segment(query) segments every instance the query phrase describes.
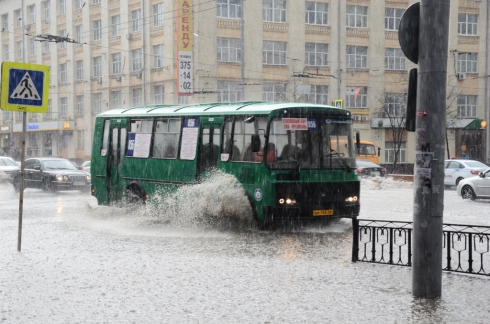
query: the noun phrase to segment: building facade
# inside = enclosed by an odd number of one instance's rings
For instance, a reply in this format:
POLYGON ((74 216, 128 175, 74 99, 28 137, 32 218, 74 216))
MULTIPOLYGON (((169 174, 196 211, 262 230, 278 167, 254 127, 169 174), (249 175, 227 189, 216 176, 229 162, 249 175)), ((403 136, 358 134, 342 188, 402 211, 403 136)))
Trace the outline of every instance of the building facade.
MULTIPOLYGON (((26 156, 54 155, 81 161, 90 159, 94 119, 97 114, 110 109, 152 104, 175 104, 253 100, 310 102, 328 104, 341 99, 344 107, 353 113, 355 130, 360 132, 361 138, 373 141, 381 150, 380 160, 384 164, 393 163, 398 141, 400 146, 397 163, 413 164, 415 136, 412 132, 395 137, 394 123, 403 123, 409 70, 415 67, 402 53, 398 39, 398 25, 403 12, 414 2, 403 0, 342 0, 336 1, 260 0, 254 1, 232 0, 43 0, 0 0, 0 56, 2 61, 15 61, 48 65, 51 73, 49 108, 47 114, 27 114, 26 156)), ((477 136, 462 137, 470 123, 473 131, 479 120, 489 120, 489 11, 488 1, 450 0, 451 7, 447 77, 448 155, 473 157, 469 151, 462 152, 464 139, 478 139, 478 158, 489 163, 488 132, 480 126, 477 136)), ((2 111, 0 115, 0 146, 16 158, 21 146, 22 113, 2 111)))

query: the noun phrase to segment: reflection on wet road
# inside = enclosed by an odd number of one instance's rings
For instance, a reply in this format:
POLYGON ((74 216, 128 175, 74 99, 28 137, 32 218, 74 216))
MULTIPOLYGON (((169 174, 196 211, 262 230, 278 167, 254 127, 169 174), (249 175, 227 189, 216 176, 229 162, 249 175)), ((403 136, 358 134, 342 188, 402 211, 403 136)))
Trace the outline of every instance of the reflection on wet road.
MULTIPOLYGON (((0 185, 0 276, 1 320, 6 323, 103 322, 118 323, 377 323, 381 321, 391 323, 461 323, 470 319, 475 323, 490 323, 488 305, 489 278, 443 273, 443 297, 436 301, 414 300, 411 295, 411 268, 351 262, 351 223, 346 219, 324 227, 307 227, 278 231, 259 231, 252 227, 191 217, 188 221, 173 222, 171 216, 161 214, 155 209, 128 209, 97 206, 94 198, 76 191, 48 194, 38 190, 26 190, 24 197, 24 220, 22 253, 16 251, 17 237, 18 198, 9 185, 0 185)), ((411 187, 395 186, 373 190, 364 183, 362 194, 363 204, 361 212, 401 220, 411 205, 412 191, 411 187)), ((484 215, 490 215, 490 204, 455 200, 445 204, 445 212, 451 209, 449 219, 459 218, 463 222, 470 217, 485 223, 484 215), (476 203, 482 216, 465 216, 476 203)))

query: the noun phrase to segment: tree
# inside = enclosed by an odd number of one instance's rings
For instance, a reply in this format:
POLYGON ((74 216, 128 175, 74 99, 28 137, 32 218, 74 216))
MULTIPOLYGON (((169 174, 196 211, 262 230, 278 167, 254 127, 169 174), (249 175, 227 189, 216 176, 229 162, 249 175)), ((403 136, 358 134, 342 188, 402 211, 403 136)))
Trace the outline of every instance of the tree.
POLYGON ((392 173, 397 173, 400 166, 399 162, 400 158, 400 149, 402 145, 406 140, 406 136, 407 132, 405 128, 406 116, 406 93, 385 93, 377 99, 380 103, 378 111, 378 115, 382 118, 379 123, 379 128, 385 130, 389 128, 394 151, 393 168, 392 173), (388 125, 386 128, 383 121, 388 120, 388 125))

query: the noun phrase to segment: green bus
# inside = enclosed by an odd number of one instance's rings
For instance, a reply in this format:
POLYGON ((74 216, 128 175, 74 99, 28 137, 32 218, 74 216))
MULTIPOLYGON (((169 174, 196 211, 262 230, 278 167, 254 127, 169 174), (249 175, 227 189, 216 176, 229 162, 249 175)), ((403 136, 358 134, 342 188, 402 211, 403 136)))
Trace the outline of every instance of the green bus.
POLYGON ((352 134, 352 114, 347 110, 330 106, 302 103, 235 102, 188 105, 154 105, 111 110, 96 116, 91 164, 92 194, 97 200, 99 205, 119 205, 151 202, 157 192, 172 192, 185 185, 197 184, 215 171, 233 175, 241 185, 250 205, 253 215, 260 225, 282 220, 298 220, 355 217, 359 214, 360 184, 356 169, 355 143, 352 134))

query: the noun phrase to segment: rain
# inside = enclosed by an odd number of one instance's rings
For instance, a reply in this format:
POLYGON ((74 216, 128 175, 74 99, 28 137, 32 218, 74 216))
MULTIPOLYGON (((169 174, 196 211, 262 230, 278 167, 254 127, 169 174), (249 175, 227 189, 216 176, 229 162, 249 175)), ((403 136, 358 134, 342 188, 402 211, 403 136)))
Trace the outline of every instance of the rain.
MULTIPOLYGON (((352 228, 350 219, 333 220, 319 226, 313 224, 282 230, 259 230, 249 218, 236 181, 228 175, 218 174, 199 185, 185 187, 173 194, 161 193, 158 204, 144 207, 99 207, 94 197, 77 191, 59 192, 52 195, 35 189, 27 189, 24 194, 24 204, 21 253, 17 251, 19 198, 10 184, 0 184, 0 244, 1 248, 0 267, 0 320, 4 323, 234 323, 322 323, 331 322, 370 323, 382 321, 389 323, 458 323, 469 320, 476 323, 490 322, 490 313, 486 304, 490 285, 488 277, 443 272, 442 298, 434 300, 414 299, 411 293, 411 268, 351 261, 352 228)), ((386 178, 374 180, 361 180, 361 219, 412 221, 414 184, 386 178)), ((452 187, 445 190, 444 223, 489 225, 490 201, 463 201, 452 187)))

